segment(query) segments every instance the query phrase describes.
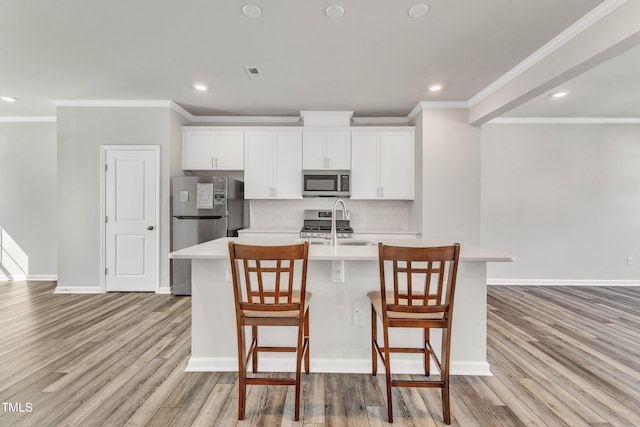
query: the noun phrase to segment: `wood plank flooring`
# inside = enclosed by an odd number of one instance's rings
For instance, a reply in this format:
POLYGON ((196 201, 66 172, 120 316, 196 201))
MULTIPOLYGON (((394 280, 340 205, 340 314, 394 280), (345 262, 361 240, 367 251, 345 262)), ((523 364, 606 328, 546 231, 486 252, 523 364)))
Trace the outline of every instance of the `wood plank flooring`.
MULTIPOLYGON (((387 426, 385 402, 381 387, 384 376, 323 374, 303 375, 301 421, 293 422, 293 388, 256 386, 249 388, 246 420, 237 422, 237 385, 235 373, 184 373, 190 350, 190 298, 138 293, 112 293, 96 295, 53 295, 54 282, 0 282, 0 426, 387 426)), ((451 399, 453 426, 640 426, 640 287, 513 287, 489 287, 488 310, 488 357, 494 377, 454 376, 451 399)), ((394 426, 441 426, 442 422, 440 391, 427 389, 394 389, 394 426)))

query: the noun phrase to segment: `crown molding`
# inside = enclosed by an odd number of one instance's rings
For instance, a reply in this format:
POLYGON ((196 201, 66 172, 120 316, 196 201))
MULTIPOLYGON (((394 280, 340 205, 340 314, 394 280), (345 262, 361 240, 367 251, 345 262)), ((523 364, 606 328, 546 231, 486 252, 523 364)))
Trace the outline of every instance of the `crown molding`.
POLYGON ((195 117, 189 112, 178 104, 173 101, 170 101, 169 107, 176 112, 181 115, 188 120, 192 122, 194 121, 195 117))
POLYGON ((301 117, 297 116, 191 116, 194 118, 190 121, 197 123, 279 123, 288 124, 301 122, 301 117))
POLYGON ((352 119, 353 123, 361 125, 372 124, 401 124, 405 125, 409 123, 408 115, 404 117, 353 117, 352 119))
POLYGON ((406 117, 406 121, 409 122, 415 118, 418 113, 424 110, 429 109, 462 109, 469 108, 469 105, 467 101, 422 101, 418 103, 406 117))
POLYGON ((170 100, 53 100, 52 103, 57 107, 171 107, 171 104, 176 104, 170 100))
POLYGON ((625 3, 628 0, 606 0, 588 13, 528 57, 514 67, 502 76, 493 82, 467 101, 469 106, 472 107, 518 76, 526 71, 547 56, 562 46, 570 40, 625 3))
POLYGON ((325 110, 320 111, 306 110, 300 110, 300 116, 303 122, 303 126, 349 126, 353 115, 353 111, 343 111, 335 110, 337 111, 325 110))
POLYGON ((499 117, 486 122, 488 124, 640 124, 640 118, 617 118, 595 117, 499 117))
MULTIPOLYGON (((301 118, 297 116, 194 116, 182 107, 172 101, 56 101, 58 106, 147 107, 169 107, 180 114, 193 123, 224 123, 231 124, 235 123, 244 124, 250 123, 291 124, 300 122, 301 118)), ((627 117, 499 117, 491 120, 485 124, 640 124, 640 118, 627 117)), ((419 102, 406 117, 353 117, 352 121, 359 125, 381 125, 385 124, 398 125, 408 125, 417 114, 426 109, 445 108, 469 108, 465 102, 427 102, 419 102)), ((57 122, 57 116, 9 116, 0 118, 0 123, 32 123, 57 122)))
POLYGON ((56 122, 57 118, 54 116, 40 116, 18 117, 14 117, 8 116, 10 117, 0 117, 0 123, 16 123, 39 122, 56 122))

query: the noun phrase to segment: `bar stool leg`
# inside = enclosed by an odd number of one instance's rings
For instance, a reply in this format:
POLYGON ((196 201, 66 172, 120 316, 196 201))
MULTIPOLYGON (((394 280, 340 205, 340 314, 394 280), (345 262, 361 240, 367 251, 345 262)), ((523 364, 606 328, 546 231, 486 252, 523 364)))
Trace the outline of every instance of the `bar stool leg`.
POLYGON ((441 379, 443 382, 442 394, 443 406, 443 419, 446 425, 451 423, 450 414, 450 336, 448 327, 442 330, 441 374, 441 379))
POLYGON ((392 395, 392 382, 391 378, 390 357, 390 347, 388 333, 388 328, 385 327, 383 331, 384 339, 384 349, 385 357, 384 359, 386 379, 387 392, 388 412, 388 422, 393 423, 392 395))
POLYGON ((371 305, 371 327, 372 339, 371 343, 372 361, 372 375, 375 376, 377 375, 377 366, 378 358, 376 346, 377 338, 377 315, 373 305, 371 305))
POLYGON ((252 372, 255 373, 258 371, 258 327, 256 326, 252 326, 252 344, 254 349, 252 355, 252 372))
POLYGON ((239 325, 238 330, 238 405, 238 419, 240 420, 244 419, 245 413, 246 389, 246 361, 245 338, 244 327, 239 325))
POLYGON ((303 348, 305 324, 298 325, 298 337, 296 357, 295 389, 295 409, 294 420, 299 421, 300 405, 301 374, 301 368, 303 356, 304 346, 303 348))
POLYGON ((423 345, 424 353, 424 368, 425 376, 430 376, 430 369, 431 355, 428 344, 426 343, 430 343, 430 328, 425 328, 423 333, 424 339, 423 345))
POLYGON ((305 355, 305 373, 309 375, 310 369, 310 351, 309 328, 309 309, 307 309, 305 313, 304 334, 304 338, 303 345, 306 344, 305 355))

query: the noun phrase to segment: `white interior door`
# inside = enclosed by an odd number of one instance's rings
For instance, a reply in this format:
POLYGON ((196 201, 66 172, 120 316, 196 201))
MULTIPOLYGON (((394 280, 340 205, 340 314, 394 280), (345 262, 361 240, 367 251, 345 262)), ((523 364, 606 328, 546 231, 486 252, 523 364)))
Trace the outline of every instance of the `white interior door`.
POLYGON ((130 149, 108 148, 106 152, 105 189, 105 253, 105 291, 155 291, 157 287, 158 273, 158 260, 157 255, 158 233, 157 225, 158 205, 157 149, 153 148, 130 149))

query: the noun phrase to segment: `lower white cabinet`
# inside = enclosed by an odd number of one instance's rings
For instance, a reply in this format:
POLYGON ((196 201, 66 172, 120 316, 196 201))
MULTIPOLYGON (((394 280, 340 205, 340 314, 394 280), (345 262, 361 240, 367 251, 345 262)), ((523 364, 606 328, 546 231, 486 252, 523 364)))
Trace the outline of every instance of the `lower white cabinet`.
POLYGON ((353 131, 352 136, 351 199, 368 199, 411 200, 415 198, 414 190, 415 184, 414 163, 415 133, 413 129, 403 130, 361 131, 353 131))
POLYGON ((302 199, 302 132, 298 130, 278 130, 276 131, 245 131, 245 199, 302 199))

